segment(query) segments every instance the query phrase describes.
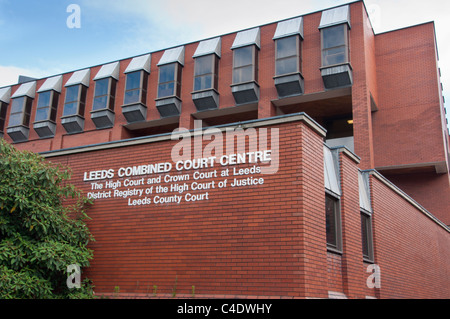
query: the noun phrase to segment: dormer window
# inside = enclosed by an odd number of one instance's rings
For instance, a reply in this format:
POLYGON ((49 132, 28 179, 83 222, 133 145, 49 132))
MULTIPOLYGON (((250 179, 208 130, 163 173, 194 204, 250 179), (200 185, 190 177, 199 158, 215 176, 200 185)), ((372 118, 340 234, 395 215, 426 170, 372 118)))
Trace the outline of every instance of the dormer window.
POLYGON ((133 58, 125 70, 126 78, 124 97, 122 108, 122 113, 125 117, 128 123, 132 123, 145 121, 147 116, 147 109, 146 102, 147 94, 148 76, 150 72, 151 54, 145 55, 133 58))
POLYGON ((158 63, 159 71, 156 105, 161 117, 166 117, 179 116, 181 113, 181 85, 182 69, 184 65, 184 58, 185 50, 183 46, 167 50, 166 50, 158 63))
POLYGON ((34 81, 21 84, 21 85, 11 97, 11 109, 9 117, 7 132, 14 142, 20 142, 28 140, 29 132, 30 117, 32 105, 33 100, 35 96, 36 82, 34 81))
POLYGON ((232 46, 233 54, 232 92, 237 105, 258 102, 259 98, 258 71, 258 54, 260 46, 260 32, 259 28, 256 28, 239 32, 236 36, 232 46))

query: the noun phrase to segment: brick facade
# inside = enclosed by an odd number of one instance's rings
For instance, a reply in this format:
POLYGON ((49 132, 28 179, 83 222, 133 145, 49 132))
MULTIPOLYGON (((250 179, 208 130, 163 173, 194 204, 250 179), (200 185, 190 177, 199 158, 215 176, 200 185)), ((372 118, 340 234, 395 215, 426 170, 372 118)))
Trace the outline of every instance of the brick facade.
MULTIPOLYGON (((436 279, 437 274, 448 272, 448 262, 450 189, 448 132, 446 128, 433 22, 375 35, 362 0, 349 3, 348 46, 352 84, 326 90, 322 73, 321 22, 324 12, 315 12, 302 16, 301 75, 304 80, 304 93, 279 99, 274 82, 276 49, 274 37, 279 21, 259 26, 258 77, 259 98, 257 102, 237 106, 232 93, 233 45, 237 32, 220 36, 221 43, 217 91, 220 99, 216 109, 198 112, 192 98, 195 62, 193 56, 200 42, 185 43, 180 97, 182 105, 179 117, 161 118, 156 107, 159 62, 165 51, 152 52, 146 97, 147 114, 144 122, 128 123, 122 111, 126 85, 126 70, 133 58, 121 59, 115 98, 114 123, 110 128, 97 129, 91 117, 95 85, 94 78, 102 66, 91 66, 83 132, 68 134, 61 123, 66 92, 64 85, 75 72, 62 73, 62 87, 57 108, 55 136, 40 139, 33 126, 38 100, 37 92, 31 109, 28 140, 16 143, 6 131, 12 107, 8 100, 3 137, 20 149, 41 153, 52 161, 69 165, 74 171, 73 182, 88 193, 93 192, 91 183, 83 180, 85 173, 143 164, 171 162, 172 151, 177 142, 170 139, 170 133, 177 128, 190 130, 198 129, 196 120, 202 120, 203 127, 235 128, 244 122, 244 128, 279 129, 279 145, 270 146, 280 154, 280 168, 276 174, 263 175, 265 184, 217 189, 224 176, 203 180, 215 185, 201 201, 180 203, 129 205, 128 198, 98 198, 90 213, 90 226, 97 240, 92 245, 96 255, 86 275, 94 280, 97 294, 111 294, 117 286, 127 296, 155 297, 152 290, 157 286, 157 296, 170 295, 175 286, 180 294, 189 295, 193 285, 197 296, 265 296, 299 298, 345 296, 351 298, 449 298, 447 278, 436 279), (342 251, 327 250, 326 237, 323 142, 330 146, 336 132, 351 140, 350 145, 335 145, 341 190, 340 205, 342 236, 342 251), (358 181, 358 169, 370 174, 375 261, 368 263, 361 256, 361 228, 358 181), (381 288, 369 289, 366 284, 367 267, 374 263, 381 267, 381 288), (349 126, 336 129, 335 124, 340 121, 349 126), (434 248, 430 250, 422 244, 431 241, 434 248)), ((11 96, 19 90, 21 83, 8 87, 11 96)), ((36 89, 40 87, 47 79, 36 79, 36 89)), ((254 165, 240 164, 233 167, 250 169, 254 165)), ((221 170, 214 167, 202 169, 205 173, 221 170)), ((174 184, 162 181, 153 185, 153 196, 157 185, 174 184)), ((126 188, 122 177, 121 191, 126 188)), ((132 200, 144 199, 135 195, 132 200)))

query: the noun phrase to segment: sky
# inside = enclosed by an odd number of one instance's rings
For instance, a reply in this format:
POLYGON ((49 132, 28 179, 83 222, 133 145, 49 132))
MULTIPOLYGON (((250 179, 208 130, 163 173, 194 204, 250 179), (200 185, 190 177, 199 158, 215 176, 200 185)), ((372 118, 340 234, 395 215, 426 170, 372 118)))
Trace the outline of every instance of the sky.
MULTIPOLYGON (((16 84, 19 75, 42 78, 164 49, 252 27, 325 9, 353 1, 347 0, 166 0, 5 0, 0 0, 0 42, 2 46, 0 53, 0 87, 16 84)), ((431 21, 435 22, 442 82, 444 89, 444 97, 450 97, 450 1, 436 0, 365 0, 375 34, 431 21)))

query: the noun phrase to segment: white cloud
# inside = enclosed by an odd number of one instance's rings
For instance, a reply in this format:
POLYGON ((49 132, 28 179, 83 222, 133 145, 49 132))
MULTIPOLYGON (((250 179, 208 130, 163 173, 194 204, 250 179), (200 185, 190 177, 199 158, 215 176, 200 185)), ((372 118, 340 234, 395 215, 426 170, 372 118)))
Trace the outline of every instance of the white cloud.
POLYGON ((43 78, 55 74, 54 72, 41 70, 37 69, 29 69, 12 66, 0 66, 0 87, 8 86, 13 85, 18 83, 18 79, 20 75, 35 78, 43 78))

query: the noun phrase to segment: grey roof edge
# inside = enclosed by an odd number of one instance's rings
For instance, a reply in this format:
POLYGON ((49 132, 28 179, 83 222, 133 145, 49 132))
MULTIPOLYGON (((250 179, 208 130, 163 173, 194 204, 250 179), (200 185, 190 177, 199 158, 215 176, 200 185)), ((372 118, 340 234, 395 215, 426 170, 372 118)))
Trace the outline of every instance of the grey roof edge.
MULTIPOLYGON (((324 128, 308 115, 303 112, 280 115, 268 118, 257 119, 230 123, 198 129, 192 129, 188 132, 193 132, 202 130, 203 131, 213 128, 225 129, 229 127, 241 126, 250 127, 258 127, 298 121, 302 121, 323 138, 326 134, 326 129, 324 128)), ((151 142, 170 139, 172 132, 132 138, 95 144, 86 145, 75 147, 49 151, 40 152, 39 154, 45 157, 63 156, 68 154, 79 153, 98 150, 142 144, 151 142)))

